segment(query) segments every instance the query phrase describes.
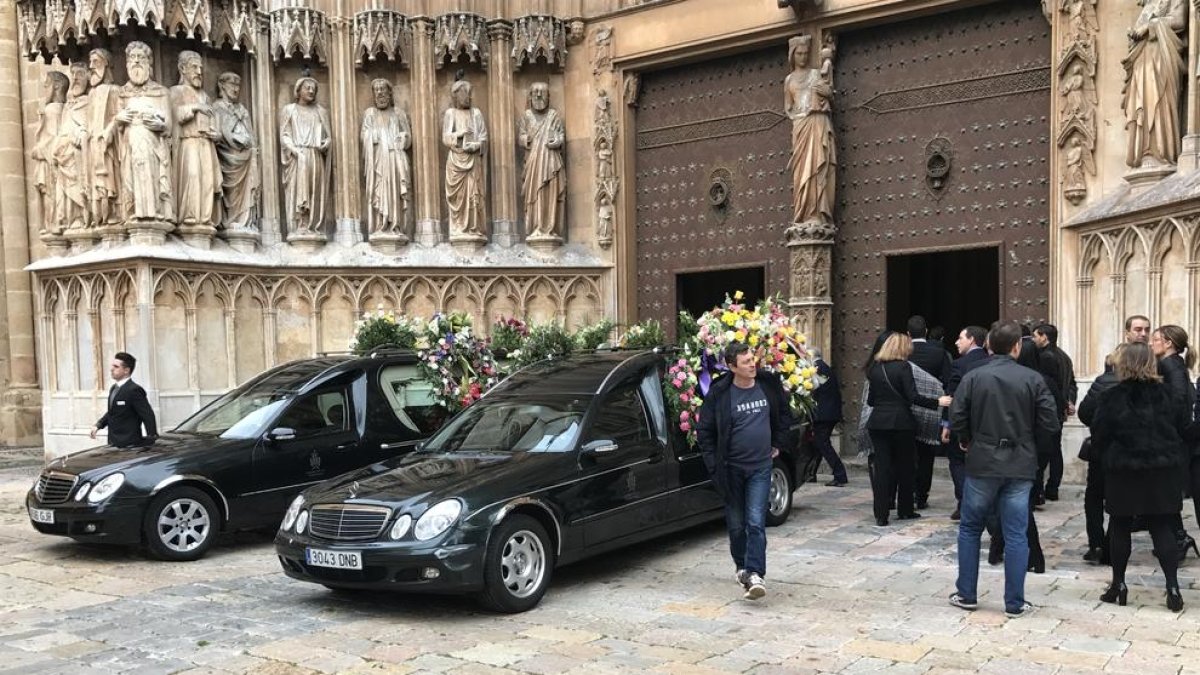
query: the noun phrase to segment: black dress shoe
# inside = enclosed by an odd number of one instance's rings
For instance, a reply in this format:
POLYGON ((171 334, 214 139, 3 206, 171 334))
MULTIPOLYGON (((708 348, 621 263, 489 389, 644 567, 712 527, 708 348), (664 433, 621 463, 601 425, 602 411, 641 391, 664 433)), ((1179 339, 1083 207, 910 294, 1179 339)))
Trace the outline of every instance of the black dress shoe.
POLYGON ((987 562, 990 566, 996 566, 1002 563, 1004 558, 1003 549, 997 546, 989 546, 987 562))
POLYGON ((1173 612, 1178 612, 1182 610, 1184 605, 1180 590, 1177 586, 1167 588, 1166 604, 1167 608, 1173 612))
POLYGON ((1044 492, 1044 496, 1045 500, 1054 501, 1059 501, 1059 492, 1058 488, 1053 488, 1047 487, 1044 492))
POLYGON ((1045 563, 1044 558, 1040 560, 1030 560, 1027 569, 1028 572, 1038 574, 1043 574, 1045 571, 1045 563))
POLYGON ((898 514, 897 519, 902 520, 911 520, 921 518, 921 514, 917 512, 907 514, 899 515, 898 514))
POLYGON ((847 485, 848 481, 844 480, 840 480, 834 479, 824 484, 829 487, 843 487, 847 485))
POLYGON ((950 516, 950 520, 959 521, 961 518, 961 513, 960 508, 956 507, 950 516))
POLYGON ((890 523, 887 518, 876 518, 876 525, 882 527, 886 526, 890 523))
POLYGON ((1042 506, 1046 504, 1046 499, 1045 495, 1039 495, 1035 498, 1034 505, 1037 506, 1042 506))
POLYGON ((915 501, 915 508, 918 510, 925 510, 928 506, 928 502, 927 498, 920 498, 915 501))
POLYGON ((1094 565, 1099 565, 1103 556, 1103 549, 1100 547, 1090 547, 1083 557, 1084 561, 1094 565))

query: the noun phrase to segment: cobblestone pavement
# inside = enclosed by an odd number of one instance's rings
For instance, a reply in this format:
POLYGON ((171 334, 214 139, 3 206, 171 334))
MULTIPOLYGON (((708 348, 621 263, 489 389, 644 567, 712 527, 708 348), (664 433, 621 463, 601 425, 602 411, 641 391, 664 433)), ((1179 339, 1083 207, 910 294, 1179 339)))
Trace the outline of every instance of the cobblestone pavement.
POLYGON ((1045 575, 1030 575, 1027 596, 1040 607, 1033 616, 1010 620, 1001 612, 1002 573, 985 565, 981 575, 981 610, 969 614, 946 604, 953 587, 955 526, 947 519, 950 485, 940 481, 923 520, 877 529, 869 514, 870 493, 861 474, 845 490, 805 485, 790 523, 769 532, 769 596, 756 604, 744 601, 734 583, 721 525, 708 526, 560 570, 539 609, 516 616, 487 615, 466 599, 378 594, 337 594, 283 577, 265 534, 244 534, 224 540, 200 563, 152 563, 130 551, 88 546, 36 534, 26 521, 22 499, 36 469, 0 470, 0 673, 398 673, 421 672, 474 673, 726 672, 787 673, 884 671, 894 673, 1200 673, 1200 594, 1192 589, 1200 563, 1193 561, 1181 571, 1187 609, 1177 616, 1164 609, 1162 586, 1145 533, 1135 535, 1128 608, 1098 603, 1107 574, 1079 561, 1085 547, 1079 490, 1064 490, 1064 499, 1038 514, 1051 568, 1045 575))

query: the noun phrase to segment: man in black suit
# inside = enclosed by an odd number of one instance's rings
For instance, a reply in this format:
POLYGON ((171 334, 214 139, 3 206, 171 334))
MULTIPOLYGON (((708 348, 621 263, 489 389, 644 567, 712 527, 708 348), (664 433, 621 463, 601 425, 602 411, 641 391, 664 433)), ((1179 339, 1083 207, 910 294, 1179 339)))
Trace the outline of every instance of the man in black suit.
POLYGON ((95 439, 99 430, 108 428, 108 444, 115 447, 139 446, 153 442, 157 434, 155 414, 148 402, 145 390, 130 379, 137 360, 128 353, 118 352, 110 365, 110 374, 115 383, 109 389, 107 411, 91 429, 90 437, 95 439), (142 434, 143 425, 146 433, 142 434))
MULTIPOLYGON (((927 341, 928 329, 926 319, 918 314, 908 318, 907 331, 913 342, 913 350, 909 360, 941 382, 944 387, 950 374, 951 362, 949 355, 940 343, 935 343, 927 341)), ((938 446, 918 441, 916 445, 917 458, 914 499, 918 510, 926 508, 931 487, 934 461, 938 451, 938 446)))
MULTIPOLYGON (((952 397, 966 374, 987 362, 990 353, 984 348, 988 331, 979 326, 972 325, 964 328, 960 333, 955 343, 959 356, 952 364, 950 375, 946 384, 946 393, 952 397)), ((959 520, 961 511, 962 489, 965 476, 965 468, 966 456, 959 446, 951 431, 948 416, 944 411, 942 423, 942 442, 948 444, 947 453, 950 471, 953 482, 956 501, 956 507, 951 516, 951 520, 959 520)))
POLYGON ((826 379, 813 393, 815 408, 812 419, 814 444, 830 467, 834 478, 825 485, 832 487, 842 487, 848 483, 848 476, 844 465, 833 446, 831 440, 831 435, 837 423, 841 422, 843 417, 842 413, 843 403, 839 382, 831 367, 823 360, 820 350, 816 348, 809 348, 817 374, 826 379))
MULTIPOLYGON (((1046 323, 1038 326, 1033 332, 1033 341, 1037 347, 1038 369, 1044 376, 1054 398, 1059 411, 1061 425, 1074 412, 1077 390, 1073 373, 1073 365, 1068 355, 1057 346, 1058 333, 1056 326, 1046 323)), ((1060 429, 1051 452, 1039 462, 1038 479, 1033 489, 1047 500, 1057 501, 1059 488, 1063 474, 1062 433, 1060 429), (1043 486, 1042 479, 1046 472, 1047 465, 1050 470, 1043 486)))

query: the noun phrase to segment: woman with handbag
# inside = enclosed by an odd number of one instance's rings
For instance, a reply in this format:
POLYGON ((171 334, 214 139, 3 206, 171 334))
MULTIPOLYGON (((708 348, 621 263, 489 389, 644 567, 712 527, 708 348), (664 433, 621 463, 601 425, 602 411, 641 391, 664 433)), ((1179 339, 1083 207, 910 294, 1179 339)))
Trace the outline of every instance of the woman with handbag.
POLYGON ((1189 458, 1182 437, 1191 415, 1163 383, 1150 347, 1141 343, 1133 343, 1122 349, 1114 367, 1118 383, 1100 397, 1092 422, 1092 448, 1105 473, 1105 507, 1110 516, 1109 530, 1112 582, 1100 599, 1104 602, 1125 605, 1128 593, 1125 573, 1131 550, 1131 536, 1134 518, 1138 518, 1151 533, 1155 552, 1166 579, 1167 607, 1176 613, 1184 607, 1177 576, 1178 560, 1172 523, 1182 508, 1182 493, 1189 458))
POLYGON ((921 517, 914 509, 915 446, 916 421, 910 408, 914 405, 934 410, 950 405, 950 397, 932 398, 918 394, 908 357, 912 354, 912 339, 903 334, 891 333, 874 356, 874 362, 868 370, 868 404, 872 409, 866 426, 874 451, 872 479, 874 516, 877 525, 886 527, 893 493, 897 496, 897 517, 902 520, 921 517))

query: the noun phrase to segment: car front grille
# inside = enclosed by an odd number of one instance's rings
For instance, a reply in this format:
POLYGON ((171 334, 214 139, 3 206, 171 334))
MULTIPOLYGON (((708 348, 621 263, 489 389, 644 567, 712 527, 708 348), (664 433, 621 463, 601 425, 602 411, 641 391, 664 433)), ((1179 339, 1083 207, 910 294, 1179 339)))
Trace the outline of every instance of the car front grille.
POLYGON ((60 504, 66 502, 78 479, 78 476, 51 471, 45 471, 40 477, 34 492, 41 504, 60 504))
POLYGON ((312 507, 310 517, 310 530, 313 535, 320 538, 339 541, 353 541, 374 539, 382 532, 391 513, 390 509, 384 507, 354 504, 323 504, 312 507))

